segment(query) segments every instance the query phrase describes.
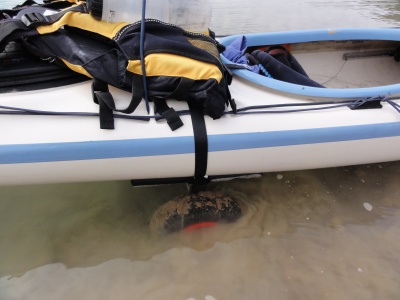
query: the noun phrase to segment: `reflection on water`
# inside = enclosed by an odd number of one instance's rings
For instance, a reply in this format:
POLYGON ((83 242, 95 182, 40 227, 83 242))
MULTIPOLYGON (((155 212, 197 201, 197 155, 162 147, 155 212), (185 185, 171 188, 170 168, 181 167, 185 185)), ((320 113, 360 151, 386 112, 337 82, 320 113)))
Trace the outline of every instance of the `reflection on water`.
MULTIPOLYGON (((211 0, 213 11, 212 21, 210 26, 219 36, 252 32, 281 31, 299 29, 333 28, 356 27, 377 27, 396 26, 400 18, 400 5, 398 0, 354 0, 350 1, 340 0, 309 0, 305 1, 291 0, 250 0, 246 1, 238 0, 211 0)), ((2 0, 2 7, 10 8, 23 2, 18 0, 2 0)), ((38 0, 39 3, 43 2, 38 0)))
POLYGON ((398 0, 373 1, 358 0, 352 1, 334 0, 312 0, 304 1, 282 0, 251 0, 246 2, 239 0, 212 0, 213 8, 213 17, 211 27, 219 35, 227 35, 252 32, 279 31, 326 28, 365 27, 379 27, 396 26, 397 22, 400 18, 399 13, 399 4, 398 0))
MULTIPOLYGON (((89 183, 23 187, 0 187, 0 299, 209 299, 386 299, 399 299, 400 289, 398 284, 400 243, 398 237, 400 233, 400 162, 380 164, 341 168, 267 174, 258 179, 238 180, 211 184, 211 189, 225 192, 246 203, 249 209, 246 215, 236 223, 223 225, 194 232, 158 237, 151 236, 148 226, 152 213, 162 204, 187 190, 184 184, 146 188, 133 188, 126 182, 89 183)), ((331 27, 377 27, 397 25, 400 9, 398 1, 332 0, 310 1, 212 0, 214 9, 212 28, 220 35, 236 33, 331 27)))
POLYGON ((278 299, 313 299, 328 295, 328 299, 388 299, 400 295, 397 276, 400 269, 398 254, 400 250, 400 192, 398 185, 400 166, 398 162, 352 167, 268 174, 256 179, 244 179, 212 184, 211 189, 226 192, 246 203, 249 209, 246 215, 235 224, 228 224, 189 233, 175 234, 163 237, 152 237, 148 229, 148 222, 157 207, 177 194, 185 192, 186 186, 176 185, 148 188, 131 188, 127 182, 118 182, 1 188, 0 231, 0 299, 22 299, 24 295, 32 295, 32 299, 55 299, 61 292, 61 299, 74 299, 77 295, 85 299, 124 298, 127 294, 134 299, 203 299, 207 294, 217 299, 264 299, 265 295, 278 299))

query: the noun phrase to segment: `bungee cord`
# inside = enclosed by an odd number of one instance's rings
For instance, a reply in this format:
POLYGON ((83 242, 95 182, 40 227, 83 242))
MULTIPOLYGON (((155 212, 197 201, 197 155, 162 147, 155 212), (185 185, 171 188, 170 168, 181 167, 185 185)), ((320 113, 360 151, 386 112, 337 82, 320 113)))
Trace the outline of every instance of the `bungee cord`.
MULTIPOLYGON (((297 113, 312 111, 319 111, 344 107, 348 107, 350 109, 355 109, 360 108, 364 105, 372 103, 387 103, 399 113, 400 113, 400 104, 394 101, 400 100, 400 97, 377 96, 368 98, 353 100, 332 101, 308 103, 288 103, 251 106, 239 108, 235 112, 231 110, 224 113, 227 114, 234 115, 263 114, 268 114, 297 113)), ((28 115, 61 116, 99 117, 99 113, 85 112, 66 112, 54 111, 38 110, 25 108, 0 105, 0 115, 28 115)), ((165 118, 160 115, 137 115, 115 114, 115 118, 145 121, 149 121, 152 119, 158 121, 165 118)), ((190 114, 190 110, 178 110, 177 113, 181 116, 190 114)))

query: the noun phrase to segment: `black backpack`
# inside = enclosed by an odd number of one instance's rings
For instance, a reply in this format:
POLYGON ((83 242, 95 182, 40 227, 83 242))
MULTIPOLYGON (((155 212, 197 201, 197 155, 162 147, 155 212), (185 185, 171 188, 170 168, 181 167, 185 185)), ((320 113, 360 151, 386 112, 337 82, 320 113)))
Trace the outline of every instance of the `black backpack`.
POLYGON ((149 112, 148 101, 153 101, 156 106, 156 111, 166 119, 173 131, 183 125, 178 113, 166 104, 166 99, 174 99, 188 102, 190 109, 197 109, 215 119, 220 118, 229 104, 233 105, 228 88, 229 78, 219 57, 221 47, 212 35, 189 32, 174 25, 151 19, 131 24, 127 23, 110 23, 93 19, 87 12, 86 1, 48 1, 43 5, 33 5, 34 1, 28 1, 15 9, 0 11, 0 51, 11 41, 18 41, 32 53, 55 64, 66 66, 76 72, 93 78, 93 100, 100 105, 100 127, 104 129, 114 129, 113 111, 131 114, 144 97, 149 112), (132 92, 132 98, 127 108, 118 108, 108 89, 108 84, 132 92))

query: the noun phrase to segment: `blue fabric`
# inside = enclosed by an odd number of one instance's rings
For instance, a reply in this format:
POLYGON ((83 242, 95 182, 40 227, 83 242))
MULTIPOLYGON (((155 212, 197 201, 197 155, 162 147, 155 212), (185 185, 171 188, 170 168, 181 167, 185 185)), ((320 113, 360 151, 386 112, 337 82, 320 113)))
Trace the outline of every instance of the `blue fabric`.
POLYGON ((238 64, 251 71, 257 73, 259 73, 260 68, 257 66, 249 66, 248 63, 247 59, 245 56, 245 52, 247 48, 247 40, 245 36, 241 36, 235 40, 228 46, 227 46, 225 50, 222 54, 228 59, 232 62, 238 64))

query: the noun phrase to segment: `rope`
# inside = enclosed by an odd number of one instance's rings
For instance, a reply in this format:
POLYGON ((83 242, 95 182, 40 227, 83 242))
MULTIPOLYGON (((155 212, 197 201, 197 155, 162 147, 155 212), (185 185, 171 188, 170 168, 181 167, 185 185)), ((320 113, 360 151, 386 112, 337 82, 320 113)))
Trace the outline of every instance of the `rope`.
MULTIPOLYGON (((375 101, 386 102, 400 114, 400 104, 394 102, 400 100, 400 97, 391 97, 379 96, 374 97, 354 100, 332 101, 312 103, 289 103, 270 105, 266 105, 250 106, 237 109, 236 113, 232 110, 225 113, 228 114, 238 115, 257 114, 266 114, 289 113, 324 110, 345 107, 355 109, 369 102, 375 101)), ((0 111, 0 115, 21 115, 68 116, 73 116, 90 117, 94 116, 98 117, 100 113, 82 112, 62 112, 52 111, 36 110, 24 108, 6 106, 0 105, 0 109, 4 110, 0 111)), ((146 121, 153 119, 157 121, 164 119, 162 115, 140 116, 135 116, 123 114, 115 114, 115 118, 135 120, 146 121)), ((175 111, 181 116, 190 114, 190 110, 175 111)))
POLYGON ((265 68, 260 62, 258 65, 260 69, 264 75, 270 78, 274 78, 272 76, 265 68))
MULTIPOLYGON (((372 97, 354 100, 332 101, 328 102, 306 103, 285 104, 269 105, 251 106, 238 109, 236 114, 242 114, 265 113, 289 113, 311 111, 324 110, 342 107, 348 107, 352 109, 360 108, 364 105, 369 103, 378 101, 381 102, 386 102, 389 104, 400 113, 400 105, 393 101, 400 100, 400 97, 396 97, 376 96, 377 97, 372 97), (307 107, 305 108, 293 109, 273 110, 275 109, 284 107, 307 107)), ((228 114, 234 114, 234 111, 229 111, 228 114)))
POLYGON ((144 57, 144 50, 145 30, 145 20, 146 4, 146 0, 142 0, 142 17, 141 22, 140 43, 140 56, 142 71, 143 78, 144 92, 144 97, 146 105, 146 109, 149 114, 150 111, 149 104, 147 87, 146 74, 145 64, 144 57))
POLYGON ((393 98, 390 98, 386 99, 386 102, 390 104, 396 111, 400 113, 400 106, 399 104, 394 102, 393 100, 398 100, 398 98, 392 99, 393 98))
MULTIPOLYGON (((6 106, 0 105, 0 109, 4 109, 0 113, 2 115, 32 115, 55 116, 73 116, 90 117, 94 116, 97 117, 101 114, 97 113, 85 112, 62 112, 52 111, 38 110, 23 108, 6 106)), ((129 115, 115 114, 114 117, 117 118, 137 120, 144 121, 150 121, 151 118, 158 119, 159 116, 135 116, 129 115)))
POLYGON ((266 105, 250 106, 237 109, 237 114, 244 114, 255 113, 254 110, 257 110, 257 113, 287 113, 307 111, 320 110, 335 108, 347 106, 355 102, 351 100, 345 100, 343 101, 339 101, 335 102, 331 101, 329 102, 307 103, 297 103, 291 104, 293 103, 284 104, 266 105), (324 106, 322 105, 327 105, 323 107, 306 108, 298 109, 276 110, 264 110, 269 109, 287 107, 297 107, 320 106, 324 106))
POLYGON ((272 76, 266 69, 254 56, 249 53, 246 53, 245 55, 248 60, 249 61, 255 65, 257 65, 260 69, 261 71, 266 77, 273 78, 272 76))

